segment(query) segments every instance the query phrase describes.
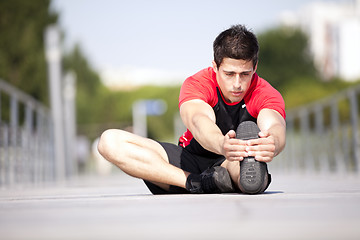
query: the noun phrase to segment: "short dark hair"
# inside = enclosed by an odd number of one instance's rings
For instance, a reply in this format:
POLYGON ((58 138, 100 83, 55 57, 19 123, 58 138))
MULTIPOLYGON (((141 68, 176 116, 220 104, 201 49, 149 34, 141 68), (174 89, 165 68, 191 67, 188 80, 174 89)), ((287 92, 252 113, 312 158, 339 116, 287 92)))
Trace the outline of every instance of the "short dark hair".
POLYGON ((243 25, 234 25, 228 29, 220 33, 215 40, 213 44, 214 60, 218 68, 219 68, 224 58, 229 58, 253 61, 253 68, 257 64, 258 58, 259 47, 257 39, 254 33, 250 31, 243 25))

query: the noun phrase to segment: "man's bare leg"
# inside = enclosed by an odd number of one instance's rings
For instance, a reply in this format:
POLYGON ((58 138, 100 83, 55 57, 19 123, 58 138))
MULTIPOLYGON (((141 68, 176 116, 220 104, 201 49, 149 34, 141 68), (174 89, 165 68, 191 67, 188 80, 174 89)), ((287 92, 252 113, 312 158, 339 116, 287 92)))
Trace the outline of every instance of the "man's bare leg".
POLYGON ((220 165, 223 167, 227 169, 229 173, 231 178, 237 189, 240 189, 239 182, 240 184, 240 163, 237 161, 230 161, 226 160, 220 165))
POLYGON ((103 157, 117 166, 126 173, 134 177, 150 181, 168 191, 169 185, 179 186, 185 189, 188 173, 170 164, 166 153, 160 144, 153 140, 136 135, 122 130, 111 129, 104 132, 101 136, 98 146, 98 150, 103 157))

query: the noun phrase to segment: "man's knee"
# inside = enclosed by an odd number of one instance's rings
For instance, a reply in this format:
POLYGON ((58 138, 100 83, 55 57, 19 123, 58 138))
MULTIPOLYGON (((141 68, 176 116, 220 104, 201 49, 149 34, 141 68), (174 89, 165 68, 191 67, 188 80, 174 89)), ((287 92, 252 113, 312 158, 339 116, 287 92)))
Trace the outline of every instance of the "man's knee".
POLYGON ((118 144, 122 141, 124 141, 124 136, 122 136, 122 131, 120 130, 114 129, 111 129, 104 131, 100 137, 97 148, 98 148, 99 153, 106 159, 110 161, 111 157, 111 155, 120 150, 121 150, 120 147, 124 144, 118 144))
POLYGON ((97 146, 97 148, 100 154, 104 156, 105 153, 107 149, 107 144, 108 146, 107 142, 109 142, 109 139, 111 135, 111 131, 113 130, 108 130, 104 131, 101 135, 97 146))

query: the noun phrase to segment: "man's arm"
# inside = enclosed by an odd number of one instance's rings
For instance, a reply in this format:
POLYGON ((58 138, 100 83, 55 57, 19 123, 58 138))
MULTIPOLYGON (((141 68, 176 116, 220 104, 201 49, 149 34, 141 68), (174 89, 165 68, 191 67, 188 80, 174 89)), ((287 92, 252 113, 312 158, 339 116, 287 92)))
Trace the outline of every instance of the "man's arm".
POLYGON ((261 131, 259 134, 260 138, 258 139, 248 141, 248 146, 246 150, 250 156, 255 156, 256 160, 260 161, 269 162, 283 150, 285 146, 286 140, 286 123, 284 119, 277 111, 270 109, 262 109, 259 114, 257 120, 258 125, 261 131))
POLYGON ((201 100, 191 100, 182 104, 180 108, 180 114, 183 121, 185 125, 191 132, 193 136, 201 145, 201 146, 210 151, 225 156, 227 160, 234 161, 239 161, 248 156, 245 150, 246 145, 246 141, 240 140, 235 138, 236 134, 233 130, 230 131, 224 136, 219 128, 215 123, 216 119, 214 112, 211 106, 205 102, 201 100))

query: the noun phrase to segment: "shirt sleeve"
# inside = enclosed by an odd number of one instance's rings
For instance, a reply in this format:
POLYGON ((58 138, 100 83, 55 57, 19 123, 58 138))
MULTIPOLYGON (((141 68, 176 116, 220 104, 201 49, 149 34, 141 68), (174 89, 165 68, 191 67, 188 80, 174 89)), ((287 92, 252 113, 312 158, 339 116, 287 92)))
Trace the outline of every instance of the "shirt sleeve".
POLYGON ((185 102, 191 100, 198 99, 202 100, 211 105, 211 102, 214 97, 214 89, 215 87, 213 81, 213 71, 211 68, 207 68, 202 70, 194 75, 186 79, 183 84, 180 91, 179 100, 179 108, 185 102))
POLYGON ((258 77, 256 86, 248 97, 247 109, 252 116, 256 118, 262 109, 271 109, 279 112, 281 116, 285 119, 286 117, 285 107, 285 103, 281 94, 266 81, 262 78, 258 77))

